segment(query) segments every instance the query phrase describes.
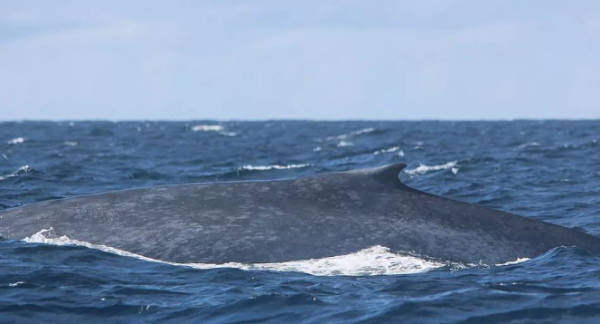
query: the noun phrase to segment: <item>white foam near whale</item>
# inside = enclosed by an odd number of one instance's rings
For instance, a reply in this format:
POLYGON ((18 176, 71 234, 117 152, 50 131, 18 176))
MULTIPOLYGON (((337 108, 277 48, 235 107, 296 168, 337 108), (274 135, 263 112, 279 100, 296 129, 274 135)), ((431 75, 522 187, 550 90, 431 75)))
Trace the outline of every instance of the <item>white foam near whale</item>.
POLYGON ((452 161, 445 164, 429 166, 424 164, 420 164, 419 167, 412 169, 408 169, 404 171, 406 173, 410 175, 413 175, 420 174, 420 175, 433 171, 447 170, 449 169, 455 174, 457 174, 459 170, 457 165, 458 161, 452 161))
POLYGON ((349 254, 338 256, 316 259, 271 263, 258 263, 254 264, 232 263, 217 264, 197 263, 177 263, 161 261, 107 246, 93 244, 82 241, 70 239, 66 236, 56 237, 52 235, 52 228, 42 230, 22 240, 31 243, 40 243, 56 245, 72 245, 81 246, 106 252, 153 262, 157 262, 200 269, 231 268, 246 270, 257 270, 287 272, 301 272, 318 276, 332 276, 336 275, 355 276, 387 275, 408 274, 425 272, 448 265, 446 263, 428 260, 412 256, 393 253, 387 248, 382 246, 374 246, 349 254))
MULTIPOLYGON (((374 246, 349 254, 325 258, 271 263, 263 263, 247 264, 234 262, 221 264, 195 263, 177 263, 158 260, 107 246, 94 244, 88 242, 70 239, 66 236, 52 237, 52 228, 41 230, 29 237, 22 240, 29 243, 39 243, 55 245, 70 245, 81 246, 123 256, 131 257, 150 262, 156 262, 179 266, 185 266, 200 269, 235 268, 243 270, 290 272, 301 272, 317 276, 362 276, 385 275, 395 275, 421 273, 450 265, 450 263, 425 259, 414 256, 400 254, 391 252, 389 248, 381 246, 374 246)), ((497 266, 510 265, 528 261, 530 258, 520 258, 514 261, 495 265, 497 266)), ((454 265, 453 269, 459 269, 480 266, 475 264, 467 265, 454 265)))

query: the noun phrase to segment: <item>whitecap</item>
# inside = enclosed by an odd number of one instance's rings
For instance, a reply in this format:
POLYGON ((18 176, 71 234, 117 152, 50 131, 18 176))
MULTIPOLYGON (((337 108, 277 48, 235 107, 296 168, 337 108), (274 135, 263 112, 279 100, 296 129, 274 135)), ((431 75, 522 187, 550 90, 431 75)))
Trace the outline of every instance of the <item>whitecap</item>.
POLYGON ((226 132, 222 131, 218 133, 219 135, 223 136, 232 137, 237 136, 237 133, 235 132, 226 132))
POLYGON ((429 166, 422 164, 420 164, 418 168, 413 169, 405 170, 405 173, 412 175, 419 174, 424 174, 428 172, 434 171, 445 170, 451 169, 455 175, 458 171, 457 165, 458 161, 452 161, 442 165, 437 165, 429 166))
POLYGON ((345 141, 340 141, 337 145, 337 147, 347 147, 355 145, 351 142, 345 141))
POLYGON ((382 154, 395 152, 399 150, 400 148, 399 146, 395 146, 387 149, 381 149, 374 152, 372 153, 375 155, 377 155, 382 154))
POLYGON ((31 243, 40 243, 58 245, 75 245, 100 250, 106 252, 153 262, 157 262, 180 266, 185 266, 200 269, 235 268, 243 270, 289 272, 301 272, 317 276, 333 276, 337 275, 356 276, 389 275, 408 274, 425 272, 448 265, 447 263, 401 254, 391 252, 388 248, 381 246, 374 246, 352 253, 338 256, 315 259, 270 263, 256 263, 252 264, 236 263, 213 264, 203 263, 179 263, 167 262, 147 257, 126 251, 102 245, 98 245, 82 241, 70 239, 66 236, 52 237, 52 228, 42 230, 22 240, 31 243))
POLYGON ((78 142, 74 141, 65 141, 63 144, 67 146, 77 146, 78 144, 78 142))
POLYGON ((346 139, 375 131, 375 128, 370 127, 368 128, 361 129, 359 130, 353 131, 347 134, 343 134, 335 136, 328 137, 327 140, 341 140, 346 139))
POLYGON ((528 261, 531 259, 529 258, 517 258, 516 260, 510 261, 504 263, 496 264, 496 266, 502 266, 518 264, 524 262, 528 261))
POLYGON ((313 152, 317 152, 322 150, 323 149, 319 146, 318 146, 314 148, 313 151, 313 152))
POLYGON ((9 282, 9 287, 16 287, 25 283, 24 281, 16 281, 18 282, 10 283, 9 282))
POLYGON ((11 145, 20 144, 26 141, 26 139, 22 137, 16 137, 18 138, 14 138, 8 141, 7 143, 11 145))
POLYGON ((9 174, 2 176, 0 174, 0 181, 17 176, 20 174, 30 172, 33 170, 27 165, 25 165, 20 167, 17 170, 9 174))
POLYGON ((209 132, 210 131, 215 131, 219 132, 224 130, 224 127, 220 125, 196 125, 191 127, 191 130, 196 132, 199 131, 209 132))
POLYGON ((519 146, 518 148, 520 148, 535 147, 540 146, 540 144, 536 142, 532 142, 530 143, 526 143, 519 146))
POLYGON ((292 169, 297 168, 303 168, 308 167, 311 165, 309 164, 298 164, 282 165, 274 164, 276 165, 256 166, 250 165, 246 165, 240 168, 240 170, 254 170, 263 171, 275 169, 276 170, 292 169))

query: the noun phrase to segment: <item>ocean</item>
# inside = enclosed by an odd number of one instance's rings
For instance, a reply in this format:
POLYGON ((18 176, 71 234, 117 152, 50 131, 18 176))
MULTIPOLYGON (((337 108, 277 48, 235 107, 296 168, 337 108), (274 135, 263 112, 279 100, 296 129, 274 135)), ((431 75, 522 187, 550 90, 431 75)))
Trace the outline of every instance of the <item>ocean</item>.
MULTIPOLYGON (((400 176, 405 185, 434 194, 577 229, 600 237, 600 121, 519 120, 515 121, 407 121, 403 122, 369 121, 156 122, 152 121, 112 122, 89 121, 57 122, 0 122, 0 210, 48 200, 137 187, 204 182, 287 179, 402 162, 409 164, 400 176)), ((40 227, 35 234, 23 241, 0 240, 0 323, 600 323, 600 258, 572 246, 557 247, 535 258, 505 265, 444 263, 396 254, 380 246, 330 258, 267 264, 171 264, 103 246, 45 235, 49 229, 40 227)))

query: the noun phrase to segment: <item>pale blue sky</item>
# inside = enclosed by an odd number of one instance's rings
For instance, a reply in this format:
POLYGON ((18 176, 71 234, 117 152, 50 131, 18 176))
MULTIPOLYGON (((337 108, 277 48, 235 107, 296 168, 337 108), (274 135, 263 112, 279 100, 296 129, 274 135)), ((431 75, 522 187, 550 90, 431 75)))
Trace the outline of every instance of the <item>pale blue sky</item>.
POLYGON ((332 0, 285 1, 281 0, 214 1, 84 0, 0 0, 0 120, 29 119, 285 119, 499 119, 526 118, 600 118, 600 0, 484 0, 378 0, 374 1, 332 0))

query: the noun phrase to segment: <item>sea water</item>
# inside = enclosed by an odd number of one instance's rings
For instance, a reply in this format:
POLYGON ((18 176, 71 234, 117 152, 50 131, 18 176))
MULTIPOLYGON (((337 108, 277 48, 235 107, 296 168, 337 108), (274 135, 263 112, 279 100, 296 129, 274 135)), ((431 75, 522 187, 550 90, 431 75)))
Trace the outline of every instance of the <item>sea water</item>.
MULTIPOLYGON (((410 122, 328 122, 296 121, 238 122, 193 121, 185 122, 10 122, 0 123, 0 210, 41 201, 136 187, 200 182, 257 180, 294 178, 402 162, 409 164, 400 177, 405 184, 430 193, 498 209, 600 235, 600 121, 410 122)), ((0 323, 361 323, 600 323, 600 258, 573 247, 558 247, 532 259, 523 259, 503 265, 459 264, 395 253, 382 246, 369 247, 350 254, 319 259, 263 264, 172 264, 117 249, 55 235, 41 224, 35 235, 20 241, 0 240, 0 323)))

